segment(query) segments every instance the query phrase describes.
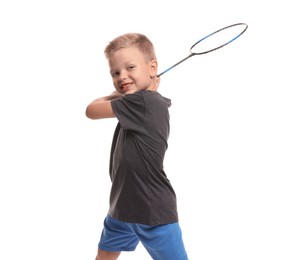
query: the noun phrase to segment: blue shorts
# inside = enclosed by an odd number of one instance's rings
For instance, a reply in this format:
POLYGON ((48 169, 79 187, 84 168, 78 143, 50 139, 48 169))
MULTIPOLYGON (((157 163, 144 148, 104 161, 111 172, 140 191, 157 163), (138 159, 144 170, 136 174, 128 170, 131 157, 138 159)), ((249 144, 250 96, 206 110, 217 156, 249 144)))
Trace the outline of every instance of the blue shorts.
POLYGON ((181 230, 179 224, 177 223, 153 226, 123 222, 119 220, 107 216, 104 221, 104 226, 98 247, 103 250, 111 252, 130 251, 134 251, 140 240, 153 260, 188 260, 187 254, 183 243, 181 230))

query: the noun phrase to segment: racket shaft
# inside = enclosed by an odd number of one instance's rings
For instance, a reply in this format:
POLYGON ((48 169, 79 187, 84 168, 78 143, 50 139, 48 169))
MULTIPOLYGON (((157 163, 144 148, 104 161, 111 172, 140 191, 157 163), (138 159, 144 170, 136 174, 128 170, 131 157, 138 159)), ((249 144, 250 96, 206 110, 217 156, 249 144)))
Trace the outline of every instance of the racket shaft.
POLYGON ((169 71, 173 68, 175 67, 186 60, 196 54, 192 53, 186 57, 173 65, 161 73, 156 76, 159 77, 165 73, 169 71))

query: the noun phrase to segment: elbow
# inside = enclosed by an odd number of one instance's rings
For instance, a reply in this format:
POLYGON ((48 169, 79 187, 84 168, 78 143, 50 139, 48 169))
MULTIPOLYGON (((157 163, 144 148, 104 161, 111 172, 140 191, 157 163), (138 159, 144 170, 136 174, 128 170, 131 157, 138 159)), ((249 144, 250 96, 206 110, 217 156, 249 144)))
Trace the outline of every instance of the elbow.
POLYGON ((93 115, 93 114, 89 106, 86 108, 85 114, 87 118, 92 119, 96 119, 93 115))
POLYGON ((114 117, 114 114, 111 108, 110 103, 106 102, 107 103, 93 103, 87 106, 85 113, 87 118, 92 119, 96 119, 109 118, 114 117))

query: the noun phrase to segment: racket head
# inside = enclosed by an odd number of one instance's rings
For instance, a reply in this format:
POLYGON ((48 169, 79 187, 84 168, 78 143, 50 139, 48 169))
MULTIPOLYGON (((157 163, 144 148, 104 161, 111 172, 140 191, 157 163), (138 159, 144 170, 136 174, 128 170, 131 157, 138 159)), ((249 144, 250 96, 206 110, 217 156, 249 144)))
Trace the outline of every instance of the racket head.
POLYGON ((190 56, 196 55, 200 55, 208 53, 219 49, 227 45, 232 42, 238 38, 247 30, 248 26, 246 23, 237 23, 230 25, 217 30, 213 32, 202 38, 192 45, 190 49, 190 56))

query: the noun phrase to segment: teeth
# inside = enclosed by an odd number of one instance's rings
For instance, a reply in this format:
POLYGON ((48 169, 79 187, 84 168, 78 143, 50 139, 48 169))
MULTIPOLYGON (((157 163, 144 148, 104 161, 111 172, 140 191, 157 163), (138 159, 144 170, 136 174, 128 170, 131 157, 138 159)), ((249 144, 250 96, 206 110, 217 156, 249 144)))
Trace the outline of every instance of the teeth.
POLYGON ((127 84, 123 84, 121 87, 123 88, 128 86, 132 84, 130 83, 125 83, 127 84))

